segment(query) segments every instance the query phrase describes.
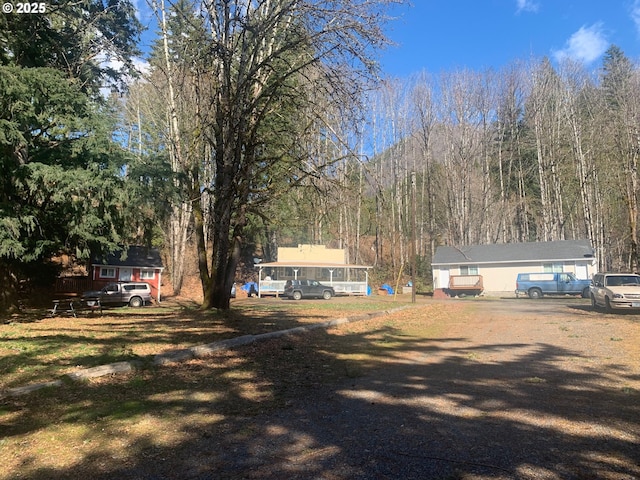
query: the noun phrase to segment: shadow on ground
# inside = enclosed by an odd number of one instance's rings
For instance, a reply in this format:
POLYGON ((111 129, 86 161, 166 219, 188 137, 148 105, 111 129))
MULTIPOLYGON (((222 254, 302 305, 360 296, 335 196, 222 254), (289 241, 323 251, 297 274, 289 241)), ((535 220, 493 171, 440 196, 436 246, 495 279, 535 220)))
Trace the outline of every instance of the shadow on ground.
MULTIPOLYGON (((109 435, 130 445, 116 456, 108 448, 93 451, 66 469, 32 468, 28 477, 34 479, 283 479, 547 479, 640 478, 640 393, 623 385, 637 384, 640 377, 623 364, 595 362, 574 350, 547 343, 508 343, 473 345, 466 336, 418 338, 391 321, 380 321, 369 331, 316 331, 307 335, 277 339, 187 364, 55 392, 13 402, 4 408, 27 415, 66 403, 65 416, 56 420, 60 426, 81 424, 86 426, 85 442, 94 441, 91 429, 110 428, 109 435), (162 445, 160 430, 133 437, 134 426, 148 420, 150 414, 159 427, 174 429, 173 443, 162 445)), ((43 425, 17 421, 1 426, 6 438, 33 433, 43 425)), ((37 458, 24 458, 23 465, 37 464, 37 458)))

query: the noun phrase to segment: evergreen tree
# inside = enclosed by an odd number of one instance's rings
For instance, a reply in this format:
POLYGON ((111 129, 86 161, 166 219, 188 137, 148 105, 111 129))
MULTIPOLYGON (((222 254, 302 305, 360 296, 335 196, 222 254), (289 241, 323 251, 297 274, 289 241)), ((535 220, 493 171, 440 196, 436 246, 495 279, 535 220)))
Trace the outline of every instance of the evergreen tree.
POLYGON ((637 92, 640 87, 640 76, 624 53, 617 46, 611 46, 605 54, 602 70, 602 88, 605 106, 603 118, 603 142, 606 146, 605 154, 610 165, 615 171, 607 173, 607 177, 615 183, 614 189, 615 195, 610 199, 613 205, 623 205, 628 227, 628 260, 625 268, 636 272, 640 266, 640 240, 638 231, 640 219, 640 179, 638 175, 638 168, 640 149, 640 97, 637 92))
POLYGON ((123 73, 134 74, 133 59, 138 54, 137 41, 142 28, 136 18, 133 4, 127 0, 83 0, 76 2, 65 0, 55 0, 47 3, 47 13, 26 15, 8 14, 0 15, 0 65, 17 65, 27 68, 49 67, 61 71, 68 79, 78 82, 83 92, 88 93, 98 98, 100 87, 118 88, 123 73))
POLYGON ((99 88, 118 81, 135 50, 135 38, 140 29, 130 2, 110 1, 104 5, 101 1, 51 3, 47 14, 27 15, 5 14, 0 19, 0 128, 0 245, 0 312, 11 310, 17 305, 17 287, 22 280, 42 280, 45 265, 54 254, 67 253, 86 259, 93 252, 112 249, 123 240, 126 230, 122 220, 127 204, 121 171, 127 159, 124 150, 112 140, 113 126, 112 118, 99 88), (118 71, 109 66, 102 54, 123 60, 124 70, 118 71))
POLYGON ((605 53, 603 61, 602 72, 602 87, 608 104, 610 108, 617 109, 621 107, 621 101, 629 95, 631 86, 631 81, 633 74, 633 66, 630 61, 619 47, 612 45, 605 53))

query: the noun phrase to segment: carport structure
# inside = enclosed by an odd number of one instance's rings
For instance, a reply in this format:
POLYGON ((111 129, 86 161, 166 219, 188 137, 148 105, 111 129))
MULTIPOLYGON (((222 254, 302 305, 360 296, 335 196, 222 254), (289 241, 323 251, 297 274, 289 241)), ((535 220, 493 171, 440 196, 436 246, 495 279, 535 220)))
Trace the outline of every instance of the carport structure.
POLYGON ((359 265, 339 263, 305 262, 289 262, 283 261, 279 262, 261 263, 257 265, 259 272, 258 278, 259 296, 268 295, 278 295, 284 293, 284 286, 287 280, 302 279, 313 279, 325 284, 332 286, 338 295, 369 295, 368 280, 368 271, 373 267, 359 265))

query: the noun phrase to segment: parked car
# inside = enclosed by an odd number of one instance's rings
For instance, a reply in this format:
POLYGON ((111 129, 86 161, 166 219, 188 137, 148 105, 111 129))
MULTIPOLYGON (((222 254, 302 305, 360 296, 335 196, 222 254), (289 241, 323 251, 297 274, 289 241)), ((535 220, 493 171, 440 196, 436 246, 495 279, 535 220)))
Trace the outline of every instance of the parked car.
POLYGON ((591 304, 593 308, 603 307, 609 312, 615 309, 640 309, 640 275, 629 273, 599 273, 594 275, 590 291, 591 304))
POLYGON ((517 277, 515 295, 525 294, 534 299, 538 299, 545 295, 563 295, 567 294, 576 295, 581 295, 585 298, 589 298, 591 281, 578 279, 571 273, 559 273, 520 273, 517 277))
POLYGON ((333 287, 321 284, 319 281, 313 280, 300 279, 298 280, 287 280, 284 290, 284 296, 295 300, 299 300, 303 298, 320 298, 329 299, 336 295, 333 287))
POLYGON ((87 303, 99 301, 101 306, 117 306, 128 305, 132 307, 139 307, 152 302, 151 289, 149 283, 139 282, 120 282, 116 283, 111 283, 107 285, 99 291, 87 291, 82 294, 83 301, 87 303))

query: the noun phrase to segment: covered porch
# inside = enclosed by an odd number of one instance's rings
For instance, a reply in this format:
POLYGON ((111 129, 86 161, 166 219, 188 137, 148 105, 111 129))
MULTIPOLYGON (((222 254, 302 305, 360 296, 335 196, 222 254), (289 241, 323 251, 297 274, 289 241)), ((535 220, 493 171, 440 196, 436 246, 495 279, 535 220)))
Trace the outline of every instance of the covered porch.
POLYGON ((334 263, 296 262, 269 262, 255 265, 259 268, 258 285, 258 296, 283 294, 286 280, 303 279, 312 279, 333 287, 337 295, 366 295, 370 293, 368 286, 368 271, 372 266, 353 265, 334 263))

